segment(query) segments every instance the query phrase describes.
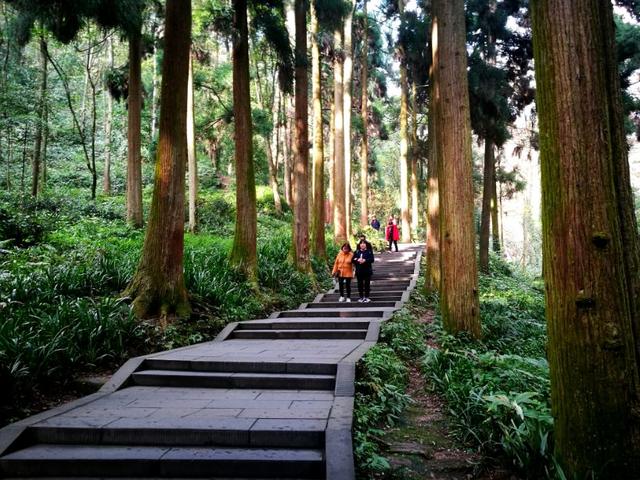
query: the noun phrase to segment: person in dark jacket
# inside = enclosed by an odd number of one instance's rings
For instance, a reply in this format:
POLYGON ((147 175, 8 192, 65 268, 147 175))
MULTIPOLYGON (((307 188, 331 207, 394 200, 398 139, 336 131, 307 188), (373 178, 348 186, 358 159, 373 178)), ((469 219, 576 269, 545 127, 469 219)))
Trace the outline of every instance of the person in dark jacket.
POLYGON ((373 272, 372 265, 374 261, 374 255, 372 249, 368 248, 367 241, 360 241, 354 254, 353 260, 356 270, 356 276, 358 285, 359 297, 360 297, 358 301, 362 303, 367 303, 371 301, 369 297, 370 293, 370 283, 373 272))
POLYGON ((377 231, 379 231, 380 227, 380 222, 374 215, 371 221, 371 227, 377 231))

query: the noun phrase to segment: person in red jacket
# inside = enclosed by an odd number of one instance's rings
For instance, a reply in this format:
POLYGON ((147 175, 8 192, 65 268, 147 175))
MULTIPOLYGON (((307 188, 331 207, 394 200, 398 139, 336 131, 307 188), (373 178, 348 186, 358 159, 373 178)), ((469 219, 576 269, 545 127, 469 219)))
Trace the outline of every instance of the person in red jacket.
POLYGON ((396 223, 395 219, 390 218, 386 227, 385 235, 385 239, 390 243, 388 248, 390 252, 392 249, 392 244, 395 245, 395 251, 398 252, 398 246, 397 242, 399 239, 399 229, 396 223))

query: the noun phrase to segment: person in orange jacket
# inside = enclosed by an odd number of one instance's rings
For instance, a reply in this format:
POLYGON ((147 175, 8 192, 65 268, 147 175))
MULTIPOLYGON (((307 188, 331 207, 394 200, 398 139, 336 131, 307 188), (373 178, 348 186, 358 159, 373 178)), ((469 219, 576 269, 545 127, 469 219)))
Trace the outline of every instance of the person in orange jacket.
POLYGON ((339 302, 351 302, 351 281, 353 277, 353 267, 352 262, 354 254, 348 241, 341 246, 341 250, 336 257, 331 275, 338 278, 340 295, 339 302))

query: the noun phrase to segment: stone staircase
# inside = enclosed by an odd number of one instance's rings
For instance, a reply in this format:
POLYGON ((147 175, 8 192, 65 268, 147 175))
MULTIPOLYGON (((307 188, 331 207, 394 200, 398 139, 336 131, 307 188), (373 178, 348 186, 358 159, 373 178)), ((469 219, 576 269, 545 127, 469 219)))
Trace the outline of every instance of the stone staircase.
POLYGON ((214 341, 132 359, 124 365, 99 392, 0 429, 0 478, 218 478, 276 478, 285 479, 322 478, 346 480, 354 478, 351 432, 356 361, 376 342, 380 324, 405 302, 417 278, 420 256, 420 247, 404 247, 401 252, 376 255, 370 303, 339 303, 336 291, 318 295, 313 301, 295 310, 274 313, 270 318, 229 324, 214 341))

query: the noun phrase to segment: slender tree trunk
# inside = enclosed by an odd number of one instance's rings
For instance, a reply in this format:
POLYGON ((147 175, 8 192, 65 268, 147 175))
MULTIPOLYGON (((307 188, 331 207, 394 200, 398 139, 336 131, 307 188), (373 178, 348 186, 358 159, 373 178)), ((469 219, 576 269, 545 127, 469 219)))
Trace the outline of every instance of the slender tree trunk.
POLYGON ((151 120, 150 137, 152 142, 156 138, 157 124, 157 98, 158 94, 157 92, 158 88, 157 81, 157 49, 156 40, 154 37, 153 42, 152 69, 152 80, 151 84, 152 88, 151 105, 151 120))
POLYGON ((351 237, 352 229, 352 220, 351 211, 352 207, 351 194, 352 175, 351 170, 352 159, 351 142, 351 119, 352 99, 351 92, 352 86, 353 64, 352 28, 353 20, 353 11, 355 7, 355 1, 347 15, 344 22, 343 51, 343 87, 342 91, 343 99, 343 113, 344 119, 343 126, 345 182, 345 221, 347 238, 351 237))
POLYGON ((90 168, 92 175, 91 196, 92 200, 95 200, 97 191, 98 178, 96 160, 96 136, 97 124, 96 89, 97 87, 92 75, 91 69, 92 65, 91 63, 87 65, 87 71, 91 93, 91 128, 90 132, 91 136, 90 140, 91 150, 91 168, 90 168))
POLYGON ((417 231, 419 220, 419 201, 418 178, 418 166, 417 143, 417 88, 414 82, 412 85, 412 106, 411 111, 412 115, 411 134, 411 151, 409 163, 410 163, 410 181, 411 203, 411 227, 412 231, 417 231))
POLYGON ((465 331, 476 337, 481 336, 478 295, 478 281, 475 251, 475 236, 473 220, 473 201, 470 113, 469 106, 465 36, 465 17, 463 0, 433 0, 432 40, 434 77, 435 126, 437 143, 440 220, 441 277, 440 300, 443 323, 447 331, 454 333, 465 331))
POLYGON ((23 143, 22 154, 21 175, 21 179, 20 183, 21 187, 21 196, 23 200, 26 192, 25 187, 26 166, 27 158, 27 138, 28 138, 26 125, 23 130, 23 143))
POLYGON ((325 218, 324 157, 323 122, 322 115, 322 95, 320 54, 317 37, 319 33, 318 22, 313 0, 310 7, 311 11, 311 29, 310 33, 312 58, 312 86, 313 108, 313 188, 312 239, 312 254, 318 258, 326 258, 325 234, 324 230, 325 218))
POLYGON ((490 227, 491 207, 493 192, 493 185, 495 185, 495 169, 494 146, 491 139, 487 138, 485 142, 483 190, 479 250, 479 267, 482 272, 488 273, 489 269, 489 243, 490 227))
POLYGON ((188 86, 187 109, 187 126, 186 124, 187 138, 188 168, 189 190, 188 204, 189 218, 189 231, 193 233, 197 232, 197 212, 196 208, 198 192, 198 180, 195 135, 194 95, 193 74, 193 55, 191 54, 189 60, 189 73, 188 86))
POLYGON ((307 31, 306 24, 307 4, 306 0, 295 0, 295 107, 295 125, 294 164, 292 183, 292 192, 294 219, 293 230, 293 250, 294 262, 298 270, 305 272, 310 271, 309 244, 309 234, 308 157, 309 153, 308 144, 308 102, 307 31))
POLYGON ((49 134, 48 119, 48 113, 49 109, 48 104, 47 97, 45 97, 44 111, 43 116, 43 142, 41 162, 42 162, 42 178, 40 184, 40 190, 42 191, 46 188, 48 177, 47 160, 48 138, 49 134))
POLYGON ((491 186, 492 191, 491 212, 492 247, 495 254, 500 254, 501 250, 501 233, 500 227, 501 225, 499 207, 500 209, 500 204, 497 193, 497 182, 495 176, 495 158, 494 161, 494 180, 491 186))
MULTIPOLYGON (((106 107, 105 110, 105 129, 104 134, 105 138, 104 145, 104 160, 103 183, 103 193, 107 195, 111 194, 111 158, 112 136, 113 106, 113 99, 108 90, 104 91, 106 107)), ((107 62, 110 70, 113 68, 114 61, 113 50, 113 40, 111 34, 107 40, 107 62)))
POLYGON ((282 214, 282 203, 279 192, 278 177, 278 167, 279 127, 280 117, 279 119, 280 89, 274 84, 274 99, 272 107, 272 123, 273 127, 271 137, 267 142, 268 163, 269 171, 269 178, 273 196, 275 209, 278 215, 282 214))
POLYGON ((548 332, 548 352, 555 431, 556 454, 568 478, 640 478, 640 373, 638 236, 631 189, 615 48, 612 4, 606 1, 578 0, 571 2, 555 0, 538 0, 532 3, 535 66, 537 89, 536 101, 539 115, 542 193, 543 254, 548 332))
POLYGON ((129 80, 128 103, 128 150, 127 173, 127 221, 136 228, 141 228, 143 224, 142 189, 141 154, 141 120, 142 98, 141 67, 141 32, 131 33, 129 39, 129 80))
MULTIPOLYGON (((401 220, 401 242, 410 242, 411 238, 410 223, 409 172, 410 164, 408 147, 409 143, 408 118, 408 95, 407 72, 406 67, 401 62, 400 67, 400 90, 401 94, 400 103, 400 155, 399 159, 400 181, 400 198, 401 220)), ((404 14, 404 4, 405 0, 398 0, 398 7, 401 18, 404 14)))
POLYGON ((141 259, 134 277, 125 294, 133 298, 133 308, 138 317, 160 316, 163 322, 170 316, 186 317, 191 312, 185 287, 183 269, 184 239, 184 182, 187 157, 187 146, 186 123, 191 20, 191 3, 178 0, 166 0, 165 49, 162 70, 162 82, 160 114, 160 131, 157 155, 153 196, 141 259))
POLYGON ((428 154, 427 177, 427 237, 426 242, 427 272, 425 280, 425 289, 427 293, 433 293, 439 291, 441 278, 440 271, 440 220, 438 174, 438 158, 437 151, 438 145, 436 132, 434 91, 433 80, 433 75, 431 75, 429 118, 428 119, 428 154))
POLYGON ((250 97, 247 11, 247 0, 233 0, 234 15, 233 62, 233 90, 235 131, 236 199, 236 221, 234 241, 231 256, 231 262, 240 268, 251 282, 257 282, 257 225, 256 196, 252 142, 252 126, 250 97))
MULTIPOLYGON (((283 138, 284 142, 283 155, 283 181, 285 201, 291 208, 292 204, 292 186, 291 182, 292 172, 292 137, 292 131, 289 119, 287 114, 283 127, 283 138)), ((283 100, 283 111, 287 111, 287 100, 283 100)))
POLYGON ((362 228, 369 224, 368 199, 369 188, 368 181, 368 67, 368 25, 367 0, 363 0, 363 34, 361 84, 362 95, 361 100, 361 115, 363 126, 363 131, 361 147, 361 169, 360 173, 361 181, 361 193, 360 197, 361 205, 361 216, 360 221, 362 228))
POLYGON ((334 191, 333 195, 334 205, 334 239, 336 243, 341 244, 347 241, 348 235, 346 205, 346 198, 345 157, 344 144, 343 85, 342 40, 342 34, 340 30, 336 30, 334 34, 334 48, 336 52, 334 63, 334 141, 333 149, 334 157, 334 191))
POLYGON ((335 111, 334 96, 331 94, 330 107, 329 132, 329 137, 328 144, 329 148, 328 157, 329 187, 328 194, 328 207, 329 215, 328 213, 327 223, 333 224, 335 215, 334 214, 335 203, 334 199, 335 187, 335 134, 335 111))
POLYGON ((46 41, 41 33, 39 41, 40 49, 41 71, 40 96, 38 110, 38 118, 36 126, 35 139, 35 145, 33 154, 32 171, 32 186, 31 193, 33 197, 37 197, 39 190, 39 182, 41 174, 41 158, 43 138, 44 116, 46 105, 47 81, 47 58, 46 54, 47 48, 46 41))

